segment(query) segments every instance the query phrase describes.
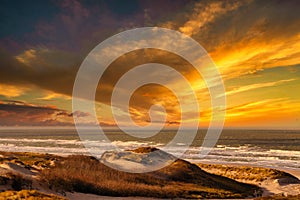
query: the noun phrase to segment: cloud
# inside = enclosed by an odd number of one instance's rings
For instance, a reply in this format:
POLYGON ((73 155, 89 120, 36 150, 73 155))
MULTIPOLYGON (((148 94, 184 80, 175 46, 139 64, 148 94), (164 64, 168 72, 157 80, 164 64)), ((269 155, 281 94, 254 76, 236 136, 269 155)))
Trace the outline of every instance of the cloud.
POLYGON ((297 9, 299 6, 299 2, 295 0, 287 2, 276 0, 271 2, 254 0, 248 1, 201 1, 195 3, 192 10, 186 10, 174 16, 174 20, 163 23, 160 26, 176 29, 192 37, 202 45, 209 53, 217 65, 224 79, 232 79, 246 74, 250 74, 263 69, 281 66, 290 66, 299 64, 300 32, 300 15, 297 9))
POLYGON ((292 128, 299 129, 299 114, 300 106, 299 101, 291 100, 284 98, 277 98, 273 99, 266 99, 264 100, 251 102, 227 108, 227 114, 226 119, 225 126, 229 127, 260 128, 278 128, 282 129, 287 128, 292 128))
POLYGON ((298 49, 300 48, 299 36, 295 36, 282 40, 276 40, 274 37, 272 43, 259 42, 253 41, 247 43, 246 41, 240 42, 236 45, 241 47, 235 49, 231 48, 225 49, 226 48, 221 48, 211 53, 222 74, 225 79, 230 79, 235 78, 239 76, 247 74, 251 74, 264 69, 277 67, 280 66, 292 66, 300 63, 298 59, 299 55, 298 49), (220 56, 221 53, 224 56, 220 56))
MULTIPOLYGON (((19 83, 28 81, 27 84, 34 84, 40 87, 45 94, 46 95, 35 100, 45 100, 64 99, 69 100, 72 93, 72 89, 76 71, 78 67, 75 62, 71 68, 63 66, 64 57, 65 53, 57 52, 53 52, 47 49, 30 49, 30 50, 23 52, 17 56, 11 58, 15 63, 12 68, 6 68, 0 76, 3 77, 2 81, 12 81, 19 83), (17 75, 22 73, 24 75, 20 77, 17 75), (57 63, 61 61, 63 63, 57 63)), ((155 52, 150 50, 148 51, 144 51, 134 52, 118 59, 111 65, 101 80, 96 96, 96 100, 109 105, 112 90, 117 80, 127 71, 137 65, 150 62, 164 63, 175 68, 186 76, 191 80, 196 77, 190 74, 192 67, 181 58, 166 52, 155 52), (139 57, 143 57, 143 59, 136 59, 139 57)), ((140 114, 132 112, 132 116, 136 121, 145 122, 148 118, 148 109, 152 104, 161 103, 169 114, 169 118, 168 121, 178 121, 180 116, 178 113, 179 111, 176 104, 176 97, 170 94, 170 92, 160 87, 146 87, 137 91, 132 106, 135 110, 139 110, 140 114)), ((170 83, 174 82, 178 83, 178 80, 169 79, 170 83)), ((70 66, 74 60, 70 59, 70 66)), ((156 71, 153 71, 153 75, 155 76, 156 71)), ((51 121, 46 121, 53 123, 52 119, 51 121)))
POLYGON ((299 64, 299 50, 300 44, 299 40, 300 34, 300 14, 295 12, 300 3, 296 1, 285 2, 279 1, 267 2, 257 1, 253 1, 248 4, 240 7, 226 14, 219 18, 216 18, 214 22, 208 25, 197 34, 192 36, 207 49, 221 71, 223 78, 230 79, 238 77, 245 74, 250 74, 258 70, 282 66, 289 66, 299 64))
POLYGON ((24 52, 16 56, 11 55, 9 52, 0 49, 1 71, 0 78, 1 84, 12 85, 19 87, 19 85, 26 85, 30 88, 35 86, 47 90, 54 91, 54 93, 66 94, 70 95, 72 90, 73 83, 75 78, 76 72, 79 67, 79 63, 78 57, 70 53, 58 50, 40 49, 31 49, 24 52))
POLYGON ((187 22, 185 22, 183 26, 179 27, 179 31, 189 36, 191 36, 200 32, 201 35, 202 30, 209 24, 213 22, 218 18, 222 17, 222 16, 227 14, 227 13, 237 9, 242 5, 246 4, 250 1, 202 1, 198 3, 195 3, 193 11, 191 11, 190 17, 187 22))
POLYGON ((70 113, 64 110, 59 109, 54 106, 42 106, 28 103, 20 101, 0 101, 0 125, 3 126, 73 126, 73 115, 80 117, 85 117, 89 114, 78 112, 78 111, 74 113, 70 113))
POLYGON ((57 50, 51 50, 43 48, 39 48, 37 49, 32 49, 26 50, 22 53, 16 56, 15 55, 16 61, 17 60, 27 66, 34 72, 40 73, 41 72, 49 72, 49 71, 58 69, 61 70, 66 70, 72 66, 77 60, 76 55, 69 53, 65 51, 57 50))
POLYGON ((275 116, 279 118, 283 118, 287 116, 287 115, 294 114, 300 109, 300 105, 299 102, 287 99, 288 98, 275 98, 273 99, 268 99, 257 101, 247 103, 227 108, 227 112, 226 116, 228 120, 236 120, 240 118, 259 120, 265 118, 265 122, 267 122, 269 118, 270 119, 271 119, 275 116))
POLYGON ((27 91, 31 89, 30 88, 22 86, 13 85, 7 84, 1 84, 0 82, 0 95, 4 96, 9 98, 16 97, 20 96, 27 92, 27 91))
MULTIPOLYGON (((287 1, 262 1, 258 0, 248 1, 180 1, 171 2, 142 1, 137 3, 135 9, 130 5, 128 9, 122 8, 122 4, 101 1, 96 3, 90 2, 66 0, 55 2, 57 9, 50 17, 37 18, 33 23, 29 32, 22 32, 22 36, 14 37, 13 33, 8 37, 0 39, 0 95, 10 98, 18 97, 28 92, 27 85, 30 89, 33 85, 47 91, 44 96, 36 100, 49 100, 68 99, 72 93, 72 89, 77 70, 84 58, 93 47, 110 36, 121 31, 134 27, 140 27, 146 24, 157 25, 174 29, 191 36, 207 50, 217 64, 222 76, 226 80, 253 74, 264 69, 299 64, 300 48, 300 25, 299 2, 295 0, 287 1)), ((189 79, 198 95, 198 99, 208 101, 206 92, 204 95, 205 85, 189 64, 185 63, 182 59, 166 53, 149 51, 141 51, 120 57, 106 72, 97 91, 96 100, 110 106, 110 96, 115 83, 123 74, 134 66, 148 62, 156 62, 171 66, 179 71, 189 79)), ((170 92, 160 87, 145 87, 137 90, 132 101, 131 110, 132 118, 141 123, 148 122, 148 110, 151 105, 159 103, 165 107, 169 115, 167 121, 172 122, 180 121, 180 114, 176 99, 170 92)), ((62 123, 73 123, 69 120, 71 112, 44 108, 42 113, 36 112, 36 118, 31 120, 34 124, 43 123, 47 124, 62 123)), ((229 90, 227 94, 232 95, 260 88, 275 86, 295 80, 290 77, 280 81, 257 83, 245 86, 237 86, 229 90)), ((22 108, 20 114, 25 120, 29 117, 26 113, 30 110, 37 110, 35 106, 25 105, 29 109, 22 108)), ((7 114, 11 120, 16 119, 16 124, 25 124, 6 110, 2 110, 2 115, 7 114)), ((234 116, 234 110, 239 117, 243 110, 255 108, 251 107, 243 107, 230 111, 230 116, 234 116)), ((167 38, 163 38, 159 42, 166 45, 171 45, 167 38)), ((170 85, 179 86, 179 80, 170 80, 170 85)), ((10 105, 12 110, 21 105, 20 101, 18 105, 10 105)), ((247 114, 255 115, 254 111, 260 113, 260 109, 255 110, 247 114)), ((111 50, 107 53, 117 53, 111 50)), ((21 23, 23 19, 18 19, 21 23)), ((187 91, 183 88, 183 93, 187 91)))
POLYGON ((233 95, 238 93, 245 92, 251 90, 267 87, 270 87, 275 86, 280 84, 289 82, 297 80, 297 79, 292 78, 294 79, 289 79, 276 81, 270 82, 260 83, 248 85, 235 88, 226 92, 226 95, 233 95))
POLYGON ((44 94, 45 92, 45 96, 38 98, 36 99, 38 100, 42 100, 47 101, 55 99, 60 99, 71 100, 72 97, 68 95, 61 94, 50 91, 45 91, 44 94))
MULTIPOLYGON (((298 63, 299 35, 299 19, 297 12, 293 12, 298 2, 292 1, 283 3, 279 1, 270 2, 252 1, 202 1, 200 2, 187 2, 184 7, 178 2, 171 7, 170 15, 165 20, 157 18, 155 22, 164 26, 164 22, 174 24, 174 28, 178 29, 194 38, 207 49, 216 62, 224 78, 234 78, 243 74, 252 73, 263 68, 281 65, 290 65, 298 63), (281 31, 282 27, 286 27, 285 31, 281 31)), ((1 78, 3 82, 13 79, 17 82, 27 81, 49 90, 70 95, 76 71, 88 51, 102 40, 126 26, 127 19, 134 21, 134 16, 128 16, 121 20, 105 4, 93 5, 87 5, 83 2, 75 1, 64 1, 58 4, 61 9, 49 22, 39 22, 36 30, 37 36, 33 34, 34 40, 44 39, 41 44, 33 44, 16 55, 7 52, 5 58, 1 59, 2 66, 9 65, 14 67, 5 67, 1 78), (43 24, 46 28, 42 34, 40 29, 43 24), (104 12, 99 12, 100 6, 104 6, 104 12), (82 50, 71 48, 75 46, 82 50)), ((155 12, 150 3, 145 2, 141 5, 148 7, 147 13, 153 17, 155 12)), ((157 14, 162 17, 164 13, 164 4, 159 6, 157 14)))

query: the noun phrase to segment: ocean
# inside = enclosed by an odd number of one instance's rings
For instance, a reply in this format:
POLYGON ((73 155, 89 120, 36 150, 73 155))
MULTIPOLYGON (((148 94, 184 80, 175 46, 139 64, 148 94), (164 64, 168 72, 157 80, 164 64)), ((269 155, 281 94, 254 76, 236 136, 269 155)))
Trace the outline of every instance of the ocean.
MULTIPOLYGON (((206 130, 199 130, 197 135, 188 150, 181 158, 194 162, 216 163, 250 165, 277 168, 300 169, 300 130, 232 130, 224 129, 217 143, 211 152, 205 158, 199 158, 199 148, 203 141, 203 137, 206 133, 206 130)), ((19 152, 34 152, 64 155, 80 154, 89 155, 75 129, 69 128, 25 128, 0 128, 0 151, 19 152)), ((152 137, 145 139, 141 138, 139 139, 129 136, 118 130, 105 130, 105 133, 110 140, 109 142, 103 140, 99 141, 95 139, 88 141, 94 148, 98 148, 100 152, 104 152, 106 147, 111 143, 122 149, 132 149, 144 146, 162 147, 170 141, 176 134, 176 130, 164 130, 152 137)), ((178 142, 171 151, 174 156, 184 144, 178 142)), ((91 129, 87 129, 85 134, 96 135, 99 134, 91 129)))

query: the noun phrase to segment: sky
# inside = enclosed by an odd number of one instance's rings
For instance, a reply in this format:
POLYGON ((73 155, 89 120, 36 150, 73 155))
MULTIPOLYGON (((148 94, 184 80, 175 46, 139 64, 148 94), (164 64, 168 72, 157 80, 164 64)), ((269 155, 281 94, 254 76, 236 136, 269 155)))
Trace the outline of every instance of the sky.
MULTIPOLYGON (((266 1, 256 0, 232 1, 146 0, 118 0, 102 1, 50 0, 46 1, 30 0, 26 1, 2 0, 0 8, 0 70, 0 126, 72 126, 74 116, 84 119, 83 124, 91 125, 90 113, 79 111, 72 111, 72 90, 77 71, 84 59, 94 47, 109 37, 126 30, 142 27, 162 27, 178 31, 192 38, 204 47, 215 63, 222 77, 226 93, 226 109, 225 128, 300 129, 300 11, 300 2, 296 0, 280 0, 266 1)), ((197 95, 197 99, 200 105, 200 127, 207 127, 211 120, 211 101, 207 88, 202 79, 185 60, 169 52, 147 49, 128 53, 114 61, 101 79, 97 89, 95 106, 99 123, 103 126, 113 127, 117 124, 112 116, 110 103, 112 90, 118 79, 132 67, 149 62, 161 63, 173 67, 187 77, 197 95)), ((137 89, 130 100, 130 114, 135 123, 142 126, 149 124, 149 108, 154 104, 162 105, 167 113, 166 126, 175 127, 182 123, 178 99, 167 87, 150 84, 137 89)), ((186 92, 180 81, 170 79, 169 85, 182 89, 182 93, 186 92)), ((120 110, 118 116, 127 111, 120 110)), ((198 120, 191 116, 190 121, 198 120)))

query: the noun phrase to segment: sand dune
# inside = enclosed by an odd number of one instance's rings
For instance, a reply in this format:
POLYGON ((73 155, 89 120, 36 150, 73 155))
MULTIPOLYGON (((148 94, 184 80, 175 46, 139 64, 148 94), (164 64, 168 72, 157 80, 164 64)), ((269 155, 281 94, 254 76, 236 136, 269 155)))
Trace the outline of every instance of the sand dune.
MULTIPOLYGON (((266 196, 279 194, 286 195, 296 195, 300 193, 299 171, 293 170, 285 172, 279 170, 246 166, 221 165, 213 164, 199 164, 195 165, 186 161, 178 159, 169 166, 155 172, 147 173, 147 176, 142 174, 136 175, 129 175, 112 170, 103 165, 99 161, 85 156, 79 157, 62 157, 46 154, 17 153, 1 152, 0 163, 0 191, 25 189, 30 190, 34 189, 38 191, 59 196, 62 198, 91 200, 98 199, 154 199, 160 197, 172 197, 201 198, 206 194, 206 198, 227 198, 238 197, 243 198, 250 197, 248 193, 245 197, 246 191, 252 191, 252 197, 261 195, 266 196), (119 194, 124 197, 109 197, 105 192, 103 193, 95 187, 95 194, 84 194, 73 188, 73 191, 68 192, 63 184, 61 187, 50 185, 41 176, 44 172, 51 173, 60 170, 59 167, 67 167, 69 172, 73 170, 67 164, 69 161, 72 165, 76 163, 85 170, 81 171, 80 168, 74 168, 75 172, 82 173, 86 170, 91 173, 88 168, 90 163, 94 174, 101 175, 98 170, 111 174, 111 176, 106 176, 105 182, 110 178, 115 179, 116 175, 120 176, 116 183, 122 187, 123 182, 125 185, 129 179, 139 180, 134 187, 143 188, 147 185, 148 194, 138 189, 133 192, 128 191, 129 198, 125 193, 113 193, 113 189, 110 194, 114 196, 119 194), (173 196, 163 196, 164 192, 161 192, 160 196, 154 194, 156 185, 160 185, 161 191, 168 192, 168 190, 173 192, 173 196), (255 187, 247 184, 257 185, 255 187), (139 191, 143 192, 139 195, 139 191), (143 196, 147 194, 148 197, 143 196), (97 166, 101 168, 94 167, 97 166)), ((122 154, 110 152, 105 155, 106 162, 111 162, 119 164, 124 164, 123 160, 130 163, 130 167, 142 159, 149 161, 144 151, 149 151, 146 149, 140 149, 132 152, 128 151, 122 154)), ((70 178, 68 174, 60 176, 54 176, 61 181, 55 184, 62 184, 62 178, 70 178)), ((159 155, 165 155, 161 151, 159 155)), ((85 182, 81 182, 82 188, 85 182)), ((134 183, 129 181, 129 185, 134 183)), ((103 178, 106 175, 102 174, 103 178)))

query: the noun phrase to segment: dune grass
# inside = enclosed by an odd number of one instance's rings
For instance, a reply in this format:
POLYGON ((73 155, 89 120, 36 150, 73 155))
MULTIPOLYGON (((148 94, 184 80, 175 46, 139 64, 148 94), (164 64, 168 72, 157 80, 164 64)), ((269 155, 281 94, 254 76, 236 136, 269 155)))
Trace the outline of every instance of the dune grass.
POLYGON ((43 170, 41 174, 41 179, 48 184, 51 189, 66 191, 73 191, 85 193, 90 193, 108 196, 137 196, 167 198, 241 198, 250 196, 258 187, 251 185, 239 183, 230 179, 206 173, 196 166, 185 161, 179 160, 170 166, 155 172, 139 174, 126 173, 112 169, 104 165, 96 159, 92 157, 82 156, 69 156, 52 168, 43 170))
POLYGON ((66 200, 65 198, 61 197, 51 194, 47 194, 39 192, 35 190, 23 190, 19 191, 9 191, 1 192, 0 195, 0 200, 66 200))
POLYGON ((49 168, 52 164, 53 162, 58 160, 58 159, 62 157, 58 156, 49 154, 44 154, 25 152, 0 152, 0 155, 1 153, 2 157, 0 157, 0 163, 9 162, 10 162, 22 165, 29 168, 33 167, 33 166, 37 168, 49 168))
POLYGON ((70 156, 53 168, 49 170, 44 170, 41 175, 42 179, 46 181, 51 189, 54 189, 87 193, 91 193, 100 195, 117 196, 134 196, 138 194, 138 196, 162 196, 168 198, 176 197, 176 194, 167 191, 175 190, 167 187, 159 181, 147 175, 142 178, 135 174, 130 174, 112 169, 102 164, 98 160, 84 156, 70 156))
POLYGON ((273 180, 277 179, 286 178, 292 178, 296 179, 295 177, 285 172, 274 169, 257 167, 239 166, 232 166, 217 164, 199 164, 201 163, 197 164, 200 168, 210 173, 212 173, 226 177, 236 180, 255 181, 263 181, 269 179, 273 179, 273 180))

